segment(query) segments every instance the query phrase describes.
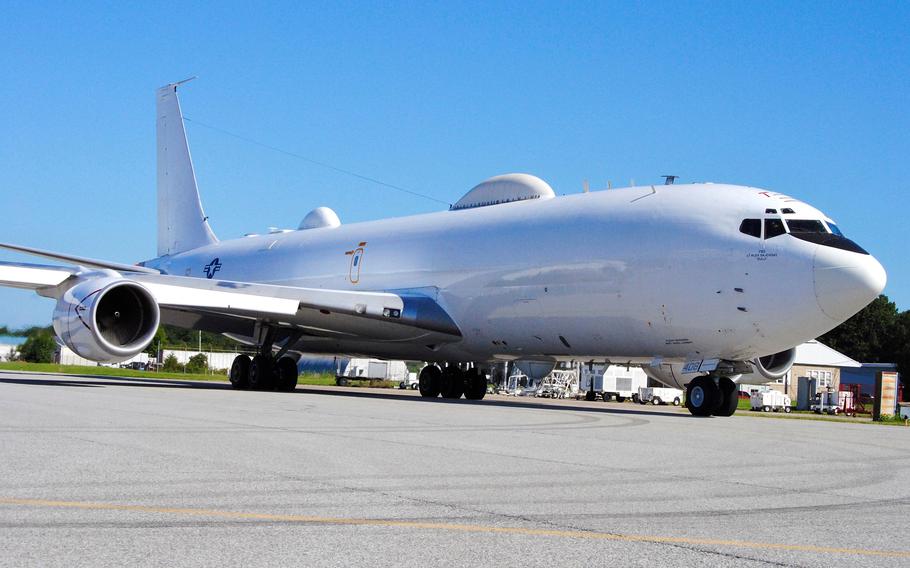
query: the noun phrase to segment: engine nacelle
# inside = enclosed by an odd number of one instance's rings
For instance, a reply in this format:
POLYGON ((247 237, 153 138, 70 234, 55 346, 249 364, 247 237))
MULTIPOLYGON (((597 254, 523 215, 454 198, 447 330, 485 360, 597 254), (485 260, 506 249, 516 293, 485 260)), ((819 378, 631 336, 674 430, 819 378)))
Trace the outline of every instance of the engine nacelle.
POLYGON ((160 310, 151 293, 140 284, 115 275, 99 275, 83 279, 66 291, 57 301, 53 323, 56 334, 64 344, 81 357, 98 362, 118 362, 128 359, 142 351, 154 338, 160 319, 160 310))
POLYGON ((791 368, 795 362, 796 354, 796 347, 790 349, 762 357, 755 358, 751 361, 757 373, 770 380, 774 380, 782 378, 791 368))

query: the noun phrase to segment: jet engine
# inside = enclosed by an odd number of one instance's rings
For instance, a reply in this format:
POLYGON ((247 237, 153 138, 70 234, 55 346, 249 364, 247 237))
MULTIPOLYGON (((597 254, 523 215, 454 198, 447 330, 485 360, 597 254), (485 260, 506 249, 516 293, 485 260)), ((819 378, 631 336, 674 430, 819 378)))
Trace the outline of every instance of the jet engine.
POLYGON ((64 344, 81 357, 98 362, 117 362, 125 360, 139 353, 151 342, 159 326, 160 312, 157 303, 150 292, 142 285, 116 275, 100 275, 81 279, 58 299, 55 309, 53 323, 56 334, 64 344))
POLYGON ((751 361, 757 373, 770 380, 775 380, 783 377, 791 368, 795 361, 796 355, 796 347, 790 349, 769 355, 756 358, 751 361))

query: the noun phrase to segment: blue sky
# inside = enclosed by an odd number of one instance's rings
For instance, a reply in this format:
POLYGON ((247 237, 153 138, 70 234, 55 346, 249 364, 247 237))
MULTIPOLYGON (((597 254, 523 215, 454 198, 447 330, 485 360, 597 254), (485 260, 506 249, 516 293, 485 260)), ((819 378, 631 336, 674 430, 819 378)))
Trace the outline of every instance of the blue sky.
MULTIPOLYGON (((647 3, 297 3, 188 5, 184 3, 5 3, 0 23, 0 108, 5 109, 0 150, 1 240, 119 261, 134 261, 155 256, 155 152, 154 91, 158 86, 196 74, 200 78, 180 91, 185 116, 292 152, 453 202, 481 179, 519 170, 541 176, 559 193, 579 192, 585 179, 593 186, 658 182, 662 173, 680 174, 681 180, 741 183, 780 191, 811 202, 836 219, 843 230, 880 259, 890 274, 886 292, 903 309, 910 308, 910 268, 906 262, 910 112, 910 4, 809 2, 647 3)), ((345 222, 433 211, 445 206, 335 173, 189 122, 188 132, 204 203, 217 235, 226 239, 273 226, 294 227, 313 206, 331 205, 345 222)), ((0 325, 47 324, 54 303, 23 291, 0 290, 0 325)), ((3 253, 1 260, 28 259, 3 253)))

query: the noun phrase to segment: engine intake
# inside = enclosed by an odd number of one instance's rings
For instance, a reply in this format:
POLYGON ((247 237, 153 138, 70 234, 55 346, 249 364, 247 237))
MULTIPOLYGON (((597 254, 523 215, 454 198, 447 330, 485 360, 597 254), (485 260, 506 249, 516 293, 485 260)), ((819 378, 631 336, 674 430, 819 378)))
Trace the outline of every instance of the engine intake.
POLYGON ((98 362, 118 362, 128 359, 142 351, 153 339, 160 321, 160 311, 155 299, 147 289, 138 283, 116 276, 98 276, 81 280, 65 292, 58 300, 54 314, 54 329, 59 338, 73 351, 80 356, 98 362))
POLYGON ((796 347, 773 354, 753 359, 752 363, 756 371, 764 377, 770 380, 774 380, 782 378, 791 368, 795 362, 796 354, 796 347))

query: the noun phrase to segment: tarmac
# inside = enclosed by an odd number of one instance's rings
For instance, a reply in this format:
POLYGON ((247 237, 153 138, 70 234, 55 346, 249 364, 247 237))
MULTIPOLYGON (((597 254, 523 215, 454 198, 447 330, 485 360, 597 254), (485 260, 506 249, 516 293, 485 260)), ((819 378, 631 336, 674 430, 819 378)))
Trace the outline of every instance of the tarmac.
POLYGON ((491 397, 479 402, 422 399, 413 392, 329 387, 299 387, 295 393, 238 392, 223 384, 0 372, 0 566, 543 566, 910 566, 910 428, 754 417, 696 418, 680 409, 612 403, 491 397))

